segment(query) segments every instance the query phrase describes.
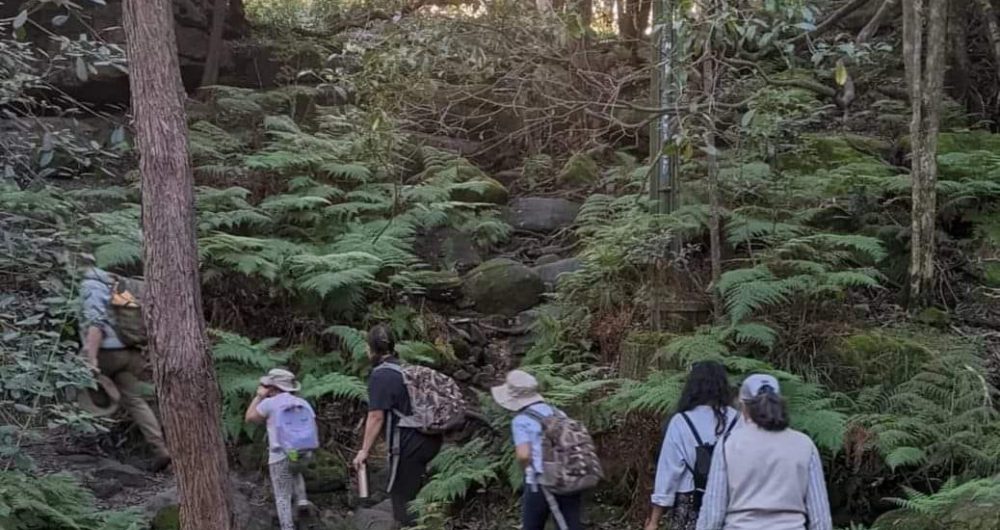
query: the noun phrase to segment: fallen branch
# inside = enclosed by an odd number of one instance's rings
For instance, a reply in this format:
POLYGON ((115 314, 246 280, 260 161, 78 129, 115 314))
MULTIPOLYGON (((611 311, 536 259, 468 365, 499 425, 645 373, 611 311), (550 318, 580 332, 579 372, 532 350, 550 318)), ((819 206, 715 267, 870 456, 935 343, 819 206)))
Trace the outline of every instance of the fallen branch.
POLYGON ((872 18, 861 31, 856 38, 856 43, 861 44, 867 42, 881 27, 884 23, 887 16, 893 12, 899 0, 883 0, 880 6, 872 18))
POLYGON ((803 33, 791 39, 790 42, 796 42, 809 37, 817 37, 833 26, 845 17, 865 5, 872 0, 851 0, 838 9, 816 26, 816 29, 810 32, 803 33))

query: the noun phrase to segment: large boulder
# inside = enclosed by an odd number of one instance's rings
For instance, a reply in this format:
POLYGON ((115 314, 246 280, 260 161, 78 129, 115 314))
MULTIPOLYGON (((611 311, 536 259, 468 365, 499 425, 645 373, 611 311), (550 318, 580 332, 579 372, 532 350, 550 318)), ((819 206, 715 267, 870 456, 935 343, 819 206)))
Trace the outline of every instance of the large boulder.
POLYGON ((471 236, 467 234, 449 227, 443 227, 432 230, 418 239, 416 246, 417 254, 429 263, 443 269, 453 270, 464 272, 481 264, 483 260, 471 236))
POLYGON ((548 290, 553 290, 557 287, 560 275, 576 272, 582 268, 582 262, 576 258, 567 258, 553 262, 534 267, 532 270, 541 278, 548 290))
POLYGON ((393 518, 391 505, 390 501, 385 501, 371 508, 365 508, 359 509, 354 513, 353 522, 353 526, 354 530, 395 530, 396 524, 393 518))
POLYGON ((594 185, 600 177, 600 170, 597 164, 592 157, 585 153, 574 153, 567 161, 561 170, 557 175, 557 183, 562 186, 579 187, 594 185))
POLYGON ((483 176, 467 182, 455 187, 451 193, 451 199, 458 202, 477 203, 484 203, 502 205, 507 203, 509 199, 509 192, 505 186, 495 179, 483 176))
MULTIPOLYGON (((27 38, 40 47, 51 56, 64 55, 61 50, 62 42, 50 35, 61 35, 75 41, 77 35, 99 34, 103 42, 90 44, 96 50, 99 44, 104 50, 111 50, 116 46, 124 50, 125 38, 122 26, 122 0, 107 0, 99 3, 95 1, 80 3, 82 17, 61 18, 66 12, 59 2, 42 2, 38 9, 32 9, 30 16, 32 23, 23 26, 27 38)), ((99 64, 90 59, 87 74, 83 76, 73 59, 62 61, 67 67, 55 69, 47 74, 50 82, 71 96, 89 103, 127 103, 129 95, 128 80, 122 54, 117 54, 122 63, 115 66, 99 64)), ((173 0, 175 28, 181 72, 186 87, 190 90, 196 87, 200 80, 208 49, 211 21, 211 9, 204 6, 211 4, 192 0, 173 0)), ((224 35, 227 40, 237 39, 247 34, 249 26, 239 3, 231 2, 224 35)), ((21 1, 0 2, 0 19, 9 19, 17 16, 22 10, 21 1)), ((222 61, 224 69, 232 64, 230 46, 225 46, 222 61)), ((107 53, 110 60, 117 55, 112 51, 107 53)))
POLYGON ((572 225, 575 220, 580 208, 579 204, 564 199, 556 198, 529 197, 518 199, 512 202, 506 212, 506 219, 513 228, 532 232, 549 233, 554 232, 572 225))
POLYGON ((497 258, 486 262, 469 272, 464 279, 463 292, 473 304, 476 310, 482 313, 512 316, 539 303, 545 288, 544 282, 534 271, 522 264, 509 259, 497 258))

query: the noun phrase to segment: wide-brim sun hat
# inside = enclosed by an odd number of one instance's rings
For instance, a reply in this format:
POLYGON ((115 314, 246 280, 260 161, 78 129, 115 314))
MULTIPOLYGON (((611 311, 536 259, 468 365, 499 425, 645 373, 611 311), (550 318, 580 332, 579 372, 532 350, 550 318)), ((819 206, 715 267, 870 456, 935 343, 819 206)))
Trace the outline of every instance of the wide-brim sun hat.
POLYGON ((491 393, 495 401, 502 407, 511 411, 519 411, 533 404, 545 401, 538 391, 538 382, 533 376, 521 370, 515 370, 508 373, 504 384, 491 388, 491 393))
POLYGON ((776 378, 767 374, 754 374, 747 377, 743 382, 740 389, 739 398, 743 401, 747 401, 757 397, 765 387, 769 387, 776 394, 780 394, 780 387, 776 378))
POLYGON ((82 389, 78 397, 78 405, 84 410, 97 417, 105 417, 110 416, 118 411, 120 399, 120 393, 114 382, 106 376, 102 375, 98 375, 95 379, 97 385, 97 389, 82 389))
POLYGON ((299 391, 301 386, 293 373, 287 370, 277 368, 269 371, 268 374, 260 378, 260 384, 264 386, 274 387, 286 392, 295 392, 299 391))

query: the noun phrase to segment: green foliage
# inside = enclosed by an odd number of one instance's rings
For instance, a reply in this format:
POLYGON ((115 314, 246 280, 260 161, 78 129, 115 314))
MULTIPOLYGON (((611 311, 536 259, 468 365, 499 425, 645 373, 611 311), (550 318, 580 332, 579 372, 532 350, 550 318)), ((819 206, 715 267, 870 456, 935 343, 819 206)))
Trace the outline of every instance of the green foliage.
POLYGON ((952 337, 933 349, 933 354, 911 378, 895 387, 876 386, 864 388, 855 400, 857 409, 871 412, 859 414, 851 422, 866 428, 871 435, 871 444, 884 458, 889 467, 918 476, 929 476, 944 472, 950 475, 984 476, 1000 472, 1000 418, 995 407, 997 389, 988 383, 984 375, 978 350, 981 346, 967 340, 956 340, 952 337))
POLYGON ((235 440, 243 433, 252 434, 255 430, 244 422, 244 414, 246 407, 259 385, 259 378, 272 368, 277 367, 287 360, 287 354, 281 355, 274 354, 269 350, 278 343, 278 339, 267 339, 256 343, 242 336, 213 329, 212 334, 216 340, 212 348, 213 357, 222 395, 223 415, 223 424, 228 437, 235 440))
POLYGON ((138 514, 131 512, 103 512, 96 509, 94 497, 74 479, 67 475, 59 474, 40 477, 34 477, 17 472, 0 471, 0 526, 6 530, 139 530, 144 527, 138 514))
POLYGON ((959 481, 952 477, 935 492, 930 494, 918 491, 912 488, 905 488, 906 497, 891 499, 899 508, 879 518, 872 530, 921 530, 929 528, 945 528, 957 530, 984 530, 995 528, 1000 522, 996 507, 1000 500, 1000 479, 995 477, 963 481, 959 481))

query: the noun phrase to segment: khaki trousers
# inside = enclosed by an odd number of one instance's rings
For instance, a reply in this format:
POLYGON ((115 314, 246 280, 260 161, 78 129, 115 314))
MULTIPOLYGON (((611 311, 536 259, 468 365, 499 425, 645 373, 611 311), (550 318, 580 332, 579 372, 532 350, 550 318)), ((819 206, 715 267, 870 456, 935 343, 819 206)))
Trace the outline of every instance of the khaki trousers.
POLYGON ((114 381, 121 395, 120 403, 129 413, 133 421, 139 428, 147 443, 151 445, 157 457, 164 457, 169 455, 159 421, 152 409, 142 395, 142 384, 140 378, 145 369, 145 360, 142 352, 132 349, 118 349, 116 350, 100 350, 98 354, 98 366, 101 372, 114 381))

